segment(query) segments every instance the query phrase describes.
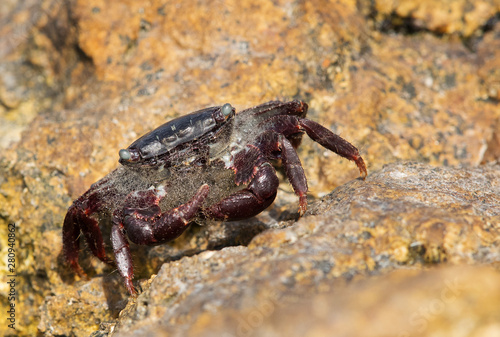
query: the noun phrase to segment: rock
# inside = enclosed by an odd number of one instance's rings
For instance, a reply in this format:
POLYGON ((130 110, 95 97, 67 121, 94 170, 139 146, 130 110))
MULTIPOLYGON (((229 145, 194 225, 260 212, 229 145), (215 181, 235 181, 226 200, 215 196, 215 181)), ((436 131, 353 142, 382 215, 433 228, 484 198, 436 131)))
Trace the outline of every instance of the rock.
POLYGON ((54 295, 47 297, 40 309, 41 317, 38 329, 48 335, 67 335, 71 334, 79 336, 88 336, 100 327, 100 325, 113 320, 118 314, 127 300, 126 296, 116 296, 116 292, 111 289, 114 287, 118 287, 120 283, 120 279, 107 277, 96 277, 78 288, 72 288, 73 292, 58 288, 54 289, 54 295), (107 301, 102 300, 107 297, 107 301))
MULTIPOLYGON (((314 204, 306 216, 287 228, 268 230, 256 236, 247 247, 234 247, 201 254, 164 265, 147 290, 123 310, 113 336, 146 336, 161 331, 174 336, 194 335, 209 336, 273 335, 280 331, 287 331, 286 335, 301 336, 309 330, 312 336, 321 336, 332 327, 339 328, 346 336, 371 335, 362 328, 366 318, 380 328, 373 336, 384 335, 382 327, 390 325, 394 319, 394 314, 381 312, 379 322, 371 318, 372 312, 386 308, 393 313, 404 305, 402 297, 409 291, 412 305, 405 307, 404 323, 392 327, 395 333, 408 330, 411 337, 422 331, 453 331, 453 324, 446 323, 448 315, 464 321, 471 309, 466 307, 473 298, 485 303, 475 305, 492 308, 499 303, 487 295, 486 289, 494 289, 498 275, 492 268, 477 267, 479 275, 473 268, 445 268, 428 274, 419 270, 440 264, 490 264, 496 262, 500 253, 498 242, 500 227, 500 171, 498 166, 470 169, 438 168, 416 163, 386 165, 382 171, 371 174, 366 181, 355 180, 340 187, 314 204), (440 292, 446 292, 445 297, 457 302, 443 310, 448 303, 432 303, 435 297, 440 302, 440 292), (439 313, 430 318, 417 312, 427 306, 439 313), (399 299, 397 303, 386 303, 387 297, 399 299), (465 277, 463 269, 473 275, 465 277), (345 294, 337 302, 337 294, 345 294), (459 303, 465 310, 455 307, 459 303), (484 280, 481 275, 492 279, 484 280)), ((473 315, 474 325, 470 331, 480 331, 483 318, 495 329, 494 313, 479 309, 473 315)))
POLYGON ((469 38, 472 34, 477 34, 480 27, 484 25, 488 20, 493 20, 500 9, 500 3, 494 0, 476 1, 467 0, 437 1, 427 0, 421 1, 407 0, 401 1, 375 0, 372 10, 376 13, 377 20, 387 20, 383 24, 386 30, 389 23, 399 28, 414 30, 421 30, 426 29, 441 34, 459 34, 469 38))
MULTIPOLYGON (((191 227, 180 239, 159 247, 133 247, 138 283, 149 289, 152 274, 158 273, 165 289, 172 286, 165 278, 181 265, 192 272, 191 278, 206 281, 209 275, 193 276, 209 267, 222 274, 241 268, 229 279, 249 287, 261 285, 267 273, 281 277, 272 281, 281 287, 314 295, 342 283, 389 272, 393 269, 452 263, 489 263, 495 259, 497 217, 481 203, 482 197, 494 209, 495 180, 488 185, 476 177, 487 176, 495 179, 499 157, 498 58, 500 25, 494 18, 499 6, 495 1, 413 2, 392 3, 342 0, 334 2, 251 1, 206 3, 150 1, 146 3, 31 0, 20 3, 8 1, 0 6, 0 237, 7 237, 8 224, 16 225, 16 335, 59 334, 83 336, 94 330, 104 334, 113 331, 118 315, 128 298, 115 271, 92 258, 84 248, 80 259, 91 280, 79 280, 60 259, 62 221, 68 206, 92 184, 117 166, 117 152, 141 135, 172 118, 211 105, 231 102, 238 110, 273 99, 304 99, 310 106, 309 116, 358 146, 372 174, 366 183, 356 180, 343 185, 358 176, 356 167, 306 139, 298 150, 310 185, 310 212, 297 222, 297 200, 287 183, 281 184, 279 196, 272 208, 257 217, 236 223, 211 223, 191 227), (432 197, 420 194, 397 199, 405 190, 397 184, 403 181, 400 171, 419 183, 411 188, 426 191, 428 179, 432 197), (453 177, 469 188, 455 189, 453 195, 444 193, 453 177), (418 22, 408 30, 397 28, 397 20, 418 22), (274 270, 268 250, 284 261, 274 270), (328 252, 318 257, 307 244, 314 244, 328 252), (369 192, 375 190, 381 196, 375 205, 369 192), (300 251, 309 254, 304 260, 293 260, 300 251), (91 297, 82 296, 82 289, 93 289, 91 297), (476 176, 474 184, 463 177, 476 176), (416 160, 424 165, 405 163, 416 160), (325 196, 340 185, 333 195, 325 196), (385 164, 405 162, 399 166, 385 164)), ((178 311, 197 306, 188 279, 181 284, 190 304, 172 295, 178 311)), ((135 326, 134 308, 139 302, 130 301, 119 326, 135 326)), ((193 309, 193 315, 172 316, 172 322, 197 322, 206 313, 193 309)), ((8 305, 8 286, 0 286, 0 304, 8 305)), ((250 297, 228 287, 226 297, 238 296, 251 302, 250 297)), ((3 324, 0 335, 13 334, 3 324)), ((5 244, 0 253, 8 255, 5 244)))
MULTIPOLYGON (((252 306, 243 310, 236 310, 223 308, 218 313, 205 313, 185 334, 177 332, 173 329, 163 335, 174 336, 188 335, 193 336, 303 336, 314 337, 329 336, 334 332, 336 336, 368 336, 372 337, 391 336, 434 336, 438 334, 445 336, 465 335, 470 336, 497 336, 500 332, 500 326, 497 319, 499 314, 498 288, 499 274, 497 269, 483 267, 443 267, 421 271, 402 269, 389 274, 355 283, 346 288, 341 287, 318 293, 305 296, 283 294, 279 296, 269 291, 269 296, 256 298, 252 306)), ((152 334, 162 336, 162 333, 152 328, 136 335, 147 336, 147 331, 152 334)))

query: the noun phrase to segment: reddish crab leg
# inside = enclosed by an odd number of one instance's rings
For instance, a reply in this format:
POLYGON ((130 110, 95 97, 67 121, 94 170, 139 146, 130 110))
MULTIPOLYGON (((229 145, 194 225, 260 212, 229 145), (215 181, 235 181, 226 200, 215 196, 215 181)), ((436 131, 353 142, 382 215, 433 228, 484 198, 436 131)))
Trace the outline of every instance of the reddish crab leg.
POLYGON ((307 208, 307 190, 308 192, 307 180, 299 158, 291 142, 281 134, 275 133, 277 140, 277 144, 281 149, 281 159, 286 172, 286 174, 294 190, 295 194, 299 196, 299 213, 301 217, 304 214, 307 208))
POLYGON ((271 117, 266 121, 272 125, 272 130, 282 134, 287 137, 296 133, 304 132, 305 131, 310 138, 324 147, 343 157, 356 163, 363 179, 367 177, 367 172, 365 164, 357 148, 347 141, 316 122, 306 119, 291 115, 282 115, 271 117))
POLYGON ((307 180, 301 163, 293 144, 282 134, 272 130, 268 130, 259 136, 257 146, 261 148, 267 160, 274 159, 281 159, 286 175, 292 186, 295 193, 299 198, 299 213, 301 217, 304 214, 307 208, 307 193, 308 189, 307 180))
POLYGON ((81 277, 86 277, 85 273, 78 263, 79 241, 80 231, 84 234, 87 244, 93 254, 105 263, 112 264, 112 261, 106 256, 101 231, 96 220, 90 217, 92 211, 84 207, 79 202, 75 202, 68 210, 64 221, 63 230, 63 251, 65 258, 69 263, 75 272, 81 277))
POLYGON ((224 220, 234 220, 248 218, 261 212, 271 204, 275 199, 279 182, 274 169, 268 161, 272 159, 281 158, 286 171, 287 176, 290 181, 295 192, 299 197, 299 212, 302 216, 307 208, 307 198, 306 194, 308 189, 305 175, 297 154, 290 141, 282 135, 271 130, 265 132, 259 137, 254 145, 248 145, 243 151, 239 152, 234 161, 234 167, 237 184, 244 183, 251 179, 249 186, 245 189, 231 195, 205 210, 205 214, 208 218, 224 220))
POLYGON ((324 147, 347 159, 354 161, 358 167, 358 168, 363 179, 367 177, 367 172, 365 164, 356 147, 339 136, 330 131, 330 130, 315 122, 307 119, 297 118, 300 127, 305 130, 309 137, 324 147))
POLYGON ((210 188, 204 183, 190 201, 166 212, 162 213, 158 204, 144 209, 124 208, 123 214, 123 223, 118 220, 122 217, 115 215, 113 220, 114 224, 111 233, 111 240, 116 260, 116 264, 119 272, 125 281, 126 287, 131 295, 135 295, 136 291, 132 285, 133 271, 133 264, 126 235, 136 244, 147 245, 169 241, 175 239, 187 229, 189 223, 193 217, 197 215, 200 208, 208 194, 210 188))
POLYGON ((80 230, 79 221, 80 217, 78 215, 79 210, 73 205, 68 209, 64 222, 62 234, 63 238, 63 253, 65 258, 68 262, 72 268, 80 277, 84 277, 85 273, 78 263, 79 245, 79 240, 80 230))

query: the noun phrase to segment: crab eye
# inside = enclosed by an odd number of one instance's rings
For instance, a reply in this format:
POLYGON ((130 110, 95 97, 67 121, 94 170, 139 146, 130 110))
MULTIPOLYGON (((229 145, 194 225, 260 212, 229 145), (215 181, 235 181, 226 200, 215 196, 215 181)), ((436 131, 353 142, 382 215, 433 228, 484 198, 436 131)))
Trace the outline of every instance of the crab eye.
POLYGON ((119 152, 119 156, 121 160, 127 161, 131 159, 131 154, 128 150, 124 149, 121 149, 119 152))
POLYGON ((224 116, 227 117, 232 114, 233 110, 233 107, 228 103, 227 103, 222 106, 221 111, 224 116))

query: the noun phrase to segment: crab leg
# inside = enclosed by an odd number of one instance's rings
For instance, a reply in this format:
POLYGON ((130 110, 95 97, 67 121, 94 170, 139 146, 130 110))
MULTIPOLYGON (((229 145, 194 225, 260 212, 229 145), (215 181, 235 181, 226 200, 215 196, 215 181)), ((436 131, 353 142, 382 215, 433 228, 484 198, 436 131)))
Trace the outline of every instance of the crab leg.
POLYGON ((138 293, 133 286, 132 282, 133 274, 133 263, 132 258, 130 253, 129 244, 126 237, 124 228, 122 223, 116 223, 112 226, 111 233, 111 241, 115 257, 116 265, 121 276, 124 280, 126 288, 131 295, 135 295, 138 293))
POLYGON ((80 277, 84 277, 86 274, 80 266, 78 262, 79 244, 79 237, 81 232, 83 233, 88 246, 91 250, 93 254, 105 263, 112 264, 112 261, 106 256, 101 231, 96 220, 90 217, 91 211, 83 206, 77 201, 69 208, 64 221, 63 230, 63 251, 66 259, 73 269, 80 277))
POLYGON ((342 138, 321 125, 320 124, 310 120, 298 118, 299 124, 306 132, 309 137, 324 147, 347 159, 355 162, 363 179, 365 179, 367 175, 366 166, 356 147, 342 138))
MULTIPOLYGON (((120 275, 124 278, 126 286, 130 294, 134 295, 136 292, 132 284, 133 272, 133 264, 126 235, 133 243, 144 245, 148 245, 170 241, 178 237, 186 230, 191 219, 196 216, 209 191, 208 185, 204 184, 198 190, 191 200, 171 210, 162 213, 159 206, 156 204, 147 208, 140 209, 128 208, 124 208, 122 216, 114 215, 113 220, 114 224, 111 233, 111 241, 116 260, 116 264, 120 275), (123 216, 123 221, 120 220, 123 216)), ((142 197, 147 198, 152 197, 148 195, 142 197)))
POLYGON ((266 116, 279 115, 293 115, 303 117, 307 114, 308 107, 307 103, 297 100, 287 102, 273 101, 267 102, 254 107, 243 110, 239 112, 239 115, 243 115, 264 116, 266 119, 266 116))
POLYGON ((299 197, 299 212, 302 216, 307 208, 307 181, 299 158, 291 142, 281 134, 270 130, 261 134, 254 145, 248 145, 244 151, 240 151, 236 156, 234 162, 234 168, 236 175, 236 184, 245 183, 249 180, 251 181, 247 188, 231 195, 205 210, 206 216, 213 219, 228 220, 244 219, 255 215, 261 212, 271 204, 275 199, 279 182, 274 169, 267 160, 281 158, 288 178, 295 192, 299 197))
POLYGON ((299 198, 299 213, 301 217, 304 214, 307 208, 307 190, 308 192, 307 180, 301 163, 294 146, 291 141, 282 134, 269 129, 258 137, 256 146, 261 149, 267 159, 281 159, 286 175, 292 186, 295 193, 299 198))
POLYGON ((63 253, 66 260, 71 266, 74 271, 81 277, 85 277, 85 273, 81 267, 78 262, 79 247, 79 243, 80 227, 78 223, 79 222, 78 209, 77 210, 73 204, 69 209, 65 217, 62 233, 63 237, 63 253))
POLYGON ((291 115, 284 116, 282 115, 269 118, 267 122, 268 123, 272 124, 272 130, 283 134, 287 137, 305 131, 310 138, 324 147, 343 157, 356 163, 363 179, 367 177, 367 172, 365 164, 357 148, 347 141, 316 122, 291 115))
POLYGON ((299 158, 291 142, 281 134, 276 134, 277 138, 277 142, 276 144, 281 150, 281 159, 287 176, 295 192, 299 197, 299 213, 301 217, 304 214, 307 208, 307 196, 306 194, 308 190, 307 181, 304 171, 299 158))

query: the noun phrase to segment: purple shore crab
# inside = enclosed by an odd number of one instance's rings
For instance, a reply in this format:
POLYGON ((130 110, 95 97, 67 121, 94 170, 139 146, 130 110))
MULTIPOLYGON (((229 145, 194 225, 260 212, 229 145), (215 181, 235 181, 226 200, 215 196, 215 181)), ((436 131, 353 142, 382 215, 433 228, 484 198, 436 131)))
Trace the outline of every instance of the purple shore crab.
POLYGON ((127 148, 119 151, 120 166, 95 184, 69 207, 62 229, 64 257, 76 273, 83 277, 85 273, 78 263, 79 239, 81 232, 91 252, 103 262, 113 264, 113 260, 107 257, 100 227, 107 224, 111 227, 111 244, 115 257, 114 262, 130 294, 135 295, 136 291, 133 285, 133 265, 128 240, 140 245, 155 245, 173 240, 182 234, 191 222, 207 219, 224 220, 236 220, 248 218, 258 214, 271 205, 276 197, 279 181, 270 160, 281 160, 287 177, 299 199, 299 214, 303 215, 307 207, 307 181, 296 150, 303 133, 327 149, 356 163, 364 180, 367 174, 365 164, 356 147, 321 125, 305 118, 308 107, 303 101, 280 102, 272 101, 235 113, 235 109, 229 104, 203 109, 168 122, 139 138, 127 148))

